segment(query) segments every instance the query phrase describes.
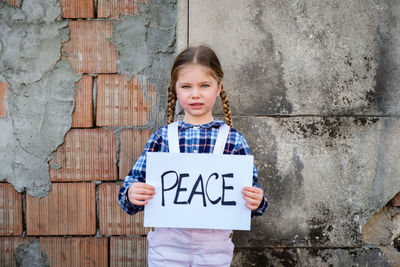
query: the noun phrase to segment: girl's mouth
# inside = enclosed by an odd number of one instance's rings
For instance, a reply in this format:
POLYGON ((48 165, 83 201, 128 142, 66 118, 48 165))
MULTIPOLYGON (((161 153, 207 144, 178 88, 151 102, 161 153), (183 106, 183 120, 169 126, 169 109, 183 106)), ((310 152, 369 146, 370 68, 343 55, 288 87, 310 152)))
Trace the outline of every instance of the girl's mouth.
POLYGON ((189 105, 193 108, 200 108, 204 105, 201 103, 193 103, 189 105))

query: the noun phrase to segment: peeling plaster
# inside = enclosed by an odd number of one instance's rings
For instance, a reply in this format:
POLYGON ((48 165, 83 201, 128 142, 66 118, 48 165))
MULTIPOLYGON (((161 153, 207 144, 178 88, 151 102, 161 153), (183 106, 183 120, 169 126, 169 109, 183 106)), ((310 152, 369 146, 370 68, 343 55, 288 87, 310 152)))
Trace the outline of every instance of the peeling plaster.
MULTIPOLYGON (((135 16, 125 16, 115 20, 113 27, 113 32, 111 40, 119 54, 119 58, 117 64, 120 73, 128 75, 128 81, 131 80, 132 75, 138 76, 142 76, 150 82, 156 84, 157 93, 159 106, 154 108, 159 110, 154 110, 153 114, 164 114, 166 106, 166 99, 170 68, 171 68, 174 58, 176 38, 176 0, 152 0, 149 5, 140 3, 139 6, 142 12, 135 16)), ((147 95, 147 87, 142 88, 144 97, 147 95)), ((157 118, 151 118, 152 123, 158 121, 157 118)))
POLYGON ((45 2, 37 0, 24 0, 20 9, 6 6, 4 3, 0 3, 0 49, 0 81, 8 83, 8 93, 7 98, 8 104, 7 117, 0 120, 0 127, 2 131, 0 137, 0 179, 9 181, 19 193, 26 189, 27 193, 35 197, 43 197, 49 193, 51 186, 48 163, 52 153, 63 141, 65 134, 71 128, 72 114, 75 103, 75 84, 80 78, 68 62, 60 60, 62 43, 68 40, 68 21, 61 21, 61 5, 59 1, 53 0, 45 2))
POLYGON ((385 206, 378 212, 371 216, 367 223, 362 227, 362 235, 364 244, 371 246, 379 246, 388 262, 393 266, 397 266, 400 262, 400 251, 397 250, 395 246, 394 241, 400 233, 398 232, 400 227, 400 208, 398 207, 385 206))

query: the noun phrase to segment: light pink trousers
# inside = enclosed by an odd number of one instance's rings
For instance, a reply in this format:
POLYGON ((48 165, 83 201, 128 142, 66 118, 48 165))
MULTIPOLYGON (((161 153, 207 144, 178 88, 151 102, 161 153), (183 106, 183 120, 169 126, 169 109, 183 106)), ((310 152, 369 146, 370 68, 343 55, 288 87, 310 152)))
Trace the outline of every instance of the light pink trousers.
POLYGON ((232 259, 234 246, 231 240, 231 230, 192 229, 170 228, 155 228, 155 230, 150 230, 147 236, 148 242, 148 267, 163 267, 170 266, 177 267, 222 266, 226 267, 230 266, 232 259))

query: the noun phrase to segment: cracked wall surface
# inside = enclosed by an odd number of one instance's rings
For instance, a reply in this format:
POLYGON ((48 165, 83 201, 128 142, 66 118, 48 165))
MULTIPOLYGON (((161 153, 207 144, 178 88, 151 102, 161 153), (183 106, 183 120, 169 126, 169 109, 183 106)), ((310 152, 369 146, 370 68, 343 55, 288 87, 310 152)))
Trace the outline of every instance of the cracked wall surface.
POLYGON ((51 154, 63 141, 65 135, 71 125, 71 115, 74 108, 75 89, 73 84, 81 77, 74 72, 68 62, 60 60, 61 55, 60 50, 62 45, 68 38, 67 22, 61 20, 61 6, 59 1, 47 1, 45 5, 43 1, 25 0, 20 8, 12 7, 0 3, 0 65, 0 81, 8 85, 7 96, 7 112, 5 118, 0 119, 2 133, 0 137, 0 179, 5 180, 12 184, 17 191, 21 192, 25 189, 32 196, 41 197, 45 196, 51 188, 48 164, 51 154))

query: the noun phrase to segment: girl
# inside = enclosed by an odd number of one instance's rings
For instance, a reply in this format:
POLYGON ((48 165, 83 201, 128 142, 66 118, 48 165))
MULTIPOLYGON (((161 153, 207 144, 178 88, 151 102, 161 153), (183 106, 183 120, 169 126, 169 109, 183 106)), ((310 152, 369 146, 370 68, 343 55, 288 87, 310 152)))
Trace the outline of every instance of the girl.
MULTIPOLYGON (((213 50, 206 46, 187 48, 178 55, 172 66, 170 84, 168 91, 168 122, 170 126, 163 127, 153 133, 145 147, 143 152, 124 181, 119 194, 119 201, 123 210, 130 214, 134 214, 142 210, 155 193, 154 187, 145 183, 146 171, 146 152, 170 152, 173 146, 182 153, 212 153, 216 144, 216 140, 223 140, 222 146, 224 154, 248 155, 250 153, 246 140, 237 130, 230 128, 226 138, 217 138, 221 128, 227 128, 224 124, 232 125, 232 121, 228 98, 224 90, 222 81, 223 75, 219 60, 213 50), (218 96, 221 96, 225 118, 225 122, 213 118, 212 110, 218 96), (184 111, 184 116, 183 120, 173 124, 175 112, 176 100, 178 100, 184 111), (175 125, 176 135, 171 134, 172 125, 175 125), (177 140, 168 140, 169 136, 178 136, 177 140)), ((153 228, 148 234, 148 266, 230 266, 233 254, 232 231, 222 230, 169 228, 153 228)), ((262 189, 257 183, 258 173, 254 166, 253 171, 253 186, 243 188, 242 192, 248 208, 252 210, 252 217, 262 215, 267 206, 267 202, 262 189)))

